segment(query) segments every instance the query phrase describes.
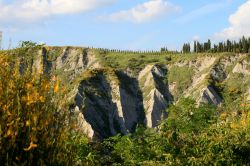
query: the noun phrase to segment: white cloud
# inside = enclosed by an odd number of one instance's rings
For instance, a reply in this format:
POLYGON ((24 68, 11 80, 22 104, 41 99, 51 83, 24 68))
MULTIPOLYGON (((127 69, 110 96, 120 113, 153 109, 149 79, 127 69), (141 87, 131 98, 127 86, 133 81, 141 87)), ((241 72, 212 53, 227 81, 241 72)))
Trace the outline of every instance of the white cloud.
POLYGON ((149 1, 138 5, 130 9, 126 10, 124 10, 104 16, 104 18, 107 18, 112 21, 127 21, 136 23, 140 23, 150 21, 177 11, 179 10, 179 7, 176 6, 164 0, 149 0, 149 1))
POLYGON ((227 28, 226 28, 220 32, 215 34, 215 38, 220 39, 233 39, 241 37, 244 35, 246 36, 250 36, 250 20, 249 22, 250 14, 250 0, 249 0, 240 6, 236 12, 229 17, 230 26, 227 28))
POLYGON ((6 24, 16 22, 33 22, 41 20, 39 19, 44 19, 51 16, 63 14, 72 14, 81 12, 85 12, 93 9, 113 3, 116 0, 14 0, 10 3, 4 3, 4 0, 0 0, 0 12, 1 10, 0 19, 0 24, 6 24))

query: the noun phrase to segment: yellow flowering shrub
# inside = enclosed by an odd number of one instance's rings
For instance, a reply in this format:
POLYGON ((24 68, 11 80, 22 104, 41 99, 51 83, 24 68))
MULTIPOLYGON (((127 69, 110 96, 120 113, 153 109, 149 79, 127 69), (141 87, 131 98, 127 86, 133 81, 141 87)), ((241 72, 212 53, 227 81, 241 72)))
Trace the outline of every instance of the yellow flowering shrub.
POLYGON ((59 164, 68 165, 73 162, 73 154, 67 142, 69 140, 71 128, 68 124, 67 114, 67 109, 64 110, 62 106, 59 109, 60 90, 58 78, 51 79, 44 75, 32 73, 27 69, 22 73, 20 73, 20 65, 18 56, 9 56, 2 54, 0 56, 0 163, 4 163, 8 165, 44 165, 59 164))

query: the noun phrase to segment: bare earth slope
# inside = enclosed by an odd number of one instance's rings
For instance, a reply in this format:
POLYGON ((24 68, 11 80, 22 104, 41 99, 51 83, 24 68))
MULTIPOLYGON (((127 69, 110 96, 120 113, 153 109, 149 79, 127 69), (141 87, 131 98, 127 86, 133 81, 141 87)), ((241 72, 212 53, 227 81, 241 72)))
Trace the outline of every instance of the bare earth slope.
MULTIPOLYGON (((32 51, 31 71, 37 73, 45 73, 51 77, 56 76, 62 81, 62 86, 67 89, 66 93, 67 101, 70 110, 77 118, 80 130, 91 138, 105 138, 115 135, 119 133, 126 134, 135 130, 136 126, 140 124, 150 127, 156 127, 162 119, 166 118, 169 105, 176 102, 182 97, 190 97, 197 101, 197 104, 208 103, 218 107, 224 100, 223 93, 237 91, 242 101, 250 100, 250 56, 247 54, 234 54, 230 53, 218 54, 181 54, 159 53, 155 52, 149 53, 135 53, 107 52, 103 50, 75 47, 50 47, 46 46, 32 51)), ((24 57, 20 57, 20 70, 28 66, 21 63, 24 57)))

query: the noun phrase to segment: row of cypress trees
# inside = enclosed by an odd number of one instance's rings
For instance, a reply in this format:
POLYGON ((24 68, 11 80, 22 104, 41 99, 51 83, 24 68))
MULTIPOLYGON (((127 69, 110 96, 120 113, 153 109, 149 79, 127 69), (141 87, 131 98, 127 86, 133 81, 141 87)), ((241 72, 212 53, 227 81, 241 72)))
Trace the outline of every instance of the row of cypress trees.
MULTIPOLYGON (((207 42, 202 43, 198 41, 194 41, 194 47, 193 52, 196 53, 211 52, 216 53, 225 52, 244 53, 249 53, 250 51, 250 37, 248 38, 247 39, 244 35, 239 41, 231 40, 229 40, 229 39, 223 42, 219 42, 218 44, 214 44, 212 47, 211 41, 209 38, 207 42)), ((183 53, 191 53, 191 48, 190 43, 186 43, 183 45, 182 52, 183 53)))
MULTIPOLYGON (((250 37, 248 38, 247 39, 244 35, 243 37, 238 40, 240 41, 230 40, 229 39, 223 42, 219 42, 218 44, 213 44, 213 46, 210 39, 209 39, 205 42, 194 41, 193 46, 193 51, 190 43, 184 43, 181 52, 175 51, 170 51, 166 48, 168 47, 162 47, 159 51, 157 50, 136 50, 138 51, 130 50, 108 49, 106 48, 94 48, 102 52, 111 52, 129 54, 134 53, 132 54, 140 53, 147 54, 147 53, 151 54, 155 54, 170 53, 192 53, 190 52, 197 53, 211 52, 214 53, 226 52, 243 53, 250 53, 250 37)), ((87 47, 90 48, 95 49, 92 47, 87 47)))

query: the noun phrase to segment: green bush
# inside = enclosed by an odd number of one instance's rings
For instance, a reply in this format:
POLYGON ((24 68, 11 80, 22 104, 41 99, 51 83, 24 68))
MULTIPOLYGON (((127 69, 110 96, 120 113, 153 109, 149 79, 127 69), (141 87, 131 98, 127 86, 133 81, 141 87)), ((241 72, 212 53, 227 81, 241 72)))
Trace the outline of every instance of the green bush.
POLYGON ((59 81, 55 79, 53 81, 42 74, 40 75, 30 73, 28 69, 27 69, 20 74, 19 69, 19 65, 16 60, 5 55, 0 55, 0 163, 4 165, 71 165, 79 162, 79 154, 83 162, 88 155, 88 148, 86 148, 88 142, 84 136, 78 136, 74 129, 74 124, 69 124, 69 115, 67 107, 58 103, 64 97, 60 95, 61 89, 59 85, 59 81))
POLYGON ((135 133, 124 136, 118 136, 110 138, 99 145, 99 152, 95 159, 101 162, 99 164, 103 165, 249 165, 250 139, 250 123, 249 112, 245 112, 240 118, 231 113, 226 111, 219 115, 217 114, 216 109, 207 105, 202 105, 198 107, 195 102, 189 99, 182 99, 177 105, 173 106, 169 109, 169 116, 158 129, 146 129, 142 127, 138 127, 135 133))
POLYGON ((175 96, 179 97, 189 86, 192 82, 192 77, 194 73, 193 69, 188 67, 184 67, 175 66, 171 67, 168 73, 168 82, 171 84, 175 83, 175 92, 174 90, 175 96))

